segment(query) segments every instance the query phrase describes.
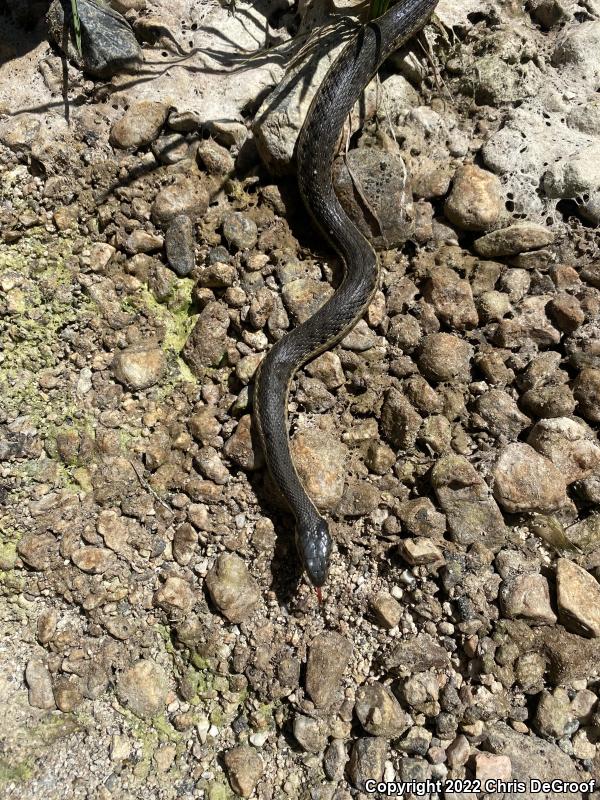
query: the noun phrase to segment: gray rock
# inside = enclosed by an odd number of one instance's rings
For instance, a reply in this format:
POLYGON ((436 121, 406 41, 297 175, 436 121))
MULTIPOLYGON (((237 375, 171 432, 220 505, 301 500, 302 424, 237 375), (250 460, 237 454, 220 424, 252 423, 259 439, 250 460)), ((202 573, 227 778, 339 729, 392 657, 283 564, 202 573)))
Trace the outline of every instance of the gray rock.
POLYGON ((341 688, 341 681, 352 654, 353 650, 351 642, 340 634, 333 632, 325 632, 314 638, 309 647, 306 674, 306 690, 316 707, 322 708, 330 705, 341 688))
MULTIPOLYGON (((74 44, 74 37, 70 35, 68 40, 67 55, 85 71, 95 76, 108 78, 126 68, 131 67, 143 60, 143 55, 130 26, 123 16, 103 3, 92 0, 78 0, 78 10, 81 26, 82 50, 82 58, 74 44)), ((59 48, 63 48, 64 38, 64 10, 62 0, 53 0, 48 11, 47 20, 51 36, 59 48)))
POLYGON ((152 143, 158 136, 167 119, 168 111, 168 106, 159 102, 145 100, 138 102, 132 103, 122 116, 111 126, 110 141, 113 146, 123 149, 140 148, 152 143))
POLYGON ((524 252, 545 247, 554 242, 554 236, 552 232, 543 226, 529 222, 521 222, 487 234, 474 242, 474 247, 477 253, 486 258, 493 258, 514 255, 524 252))
POLYGON ((223 758, 229 781, 234 792, 239 796, 246 798, 251 796, 264 771, 264 766, 261 757, 254 748, 248 745, 240 745, 229 750, 224 754, 223 758))
POLYGON ((323 761, 323 767, 326 777, 331 781, 339 781, 343 779, 345 769, 348 758, 343 740, 334 739, 325 751, 323 761))
POLYGON ((304 751, 312 753, 319 753, 324 750, 327 740, 325 735, 318 720, 297 713, 294 718, 293 727, 294 736, 304 751))
POLYGON ((379 782, 382 778, 384 770, 387 748, 385 739, 376 737, 357 738, 353 745, 348 766, 348 773, 351 781, 357 789, 364 791, 366 782, 372 780, 379 782))
POLYGON ((183 578, 171 575, 166 580, 164 584, 155 592, 153 600, 154 604, 174 616, 179 616, 187 614, 194 605, 194 595, 188 581, 183 578))
POLYGON ((257 227, 255 222, 245 214, 238 212, 233 212, 226 215, 223 221, 223 234, 229 245, 238 250, 247 250, 253 248, 257 241, 257 227))
POLYGON ((249 572, 244 561, 237 554, 223 553, 218 557, 206 576, 205 582, 212 600, 222 614, 232 623, 238 623, 246 619, 255 609, 261 598, 260 590, 256 582, 249 572))
POLYGON ((149 659, 142 659, 118 676, 116 688, 119 698, 134 714, 145 719, 149 719, 164 710, 167 695, 169 687, 166 673, 160 665, 149 659))
POLYGON ((449 653, 442 647, 429 635, 425 633, 421 633, 411 638, 408 638, 397 645, 383 657, 383 666, 385 670, 399 674, 403 676, 421 672, 430 669, 445 669, 449 662, 449 653))
POLYGON ((282 292, 282 297, 286 308, 300 323, 304 322, 316 312, 333 294, 334 290, 329 284, 310 278, 300 278, 284 284, 282 292))
POLYGON ((446 528, 446 520, 444 515, 437 511, 429 498, 421 497, 413 500, 409 500, 402 504, 399 510, 399 516, 403 524, 410 534, 417 536, 424 536, 436 539, 442 538, 446 528))
POLYGON ((551 693, 545 690, 541 696, 536 711, 535 719, 536 727, 543 736, 549 738, 559 739, 572 734, 577 726, 571 707, 571 702, 567 692, 563 687, 558 687, 551 693))
POLYGON ((583 368, 576 379, 573 390, 574 398, 577 400, 579 413, 588 420, 595 422, 600 422, 600 369, 588 368, 583 368))
POLYGON ((597 91, 600 87, 600 21, 575 22, 566 26, 558 40, 552 56, 552 63, 557 66, 566 66, 575 72, 579 79, 589 86, 593 91, 597 91))
POLYGON ((195 266, 195 245, 193 225, 191 219, 185 215, 178 215, 172 219, 166 230, 165 239, 166 256, 170 266, 181 277, 188 275, 195 266))
POLYGON ((542 456, 526 443, 514 443, 506 446, 500 453, 494 469, 494 496, 500 505, 510 513, 537 512, 544 513, 555 510, 563 506, 566 501, 566 477, 546 458, 542 456))
POLYGON ((362 726, 367 733, 389 739, 398 737, 407 730, 411 723, 411 718, 401 707, 398 701, 389 688, 378 681, 361 687, 357 690, 355 705, 355 712, 362 726))
POLYGON ((530 432, 527 442, 540 453, 549 459, 560 470, 568 484, 584 479, 594 473, 600 466, 600 449, 592 432, 576 421, 566 417, 559 417, 550 419, 544 419, 537 423, 530 432))
POLYGON ((557 601, 561 619, 567 628, 578 634, 594 638, 600 637, 600 585, 592 575, 584 569, 566 558, 560 558, 557 563, 556 577, 557 587, 557 601))
POLYGON ((25 672, 25 678, 29 691, 28 697, 30 705, 37 708, 49 710, 56 707, 52 686, 51 675, 44 663, 39 659, 35 658, 30 660, 27 664, 25 672))
POLYGON ((524 574, 513 576, 504 581, 500 590, 500 598, 504 614, 512 618, 521 618, 532 624, 553 624, 558 620, 550 604, 550 598, 548 582, 546 578, 539 574, 524 574))
POLYGON ((507 393, 499 389, 493 389, 478 398, 475 406, 477 414, 473 419, 474 424, 480 425, 495 436, 510 439, 517 439, 521 432, 531 424, 531 420, 519 410, 515 400, 507 393))
POLYGON ((209 200, 209 193, 203 181, 199 178, 178 175, 174 183, 160 190, 155 199, 151 210, 152 220, 156 225, 164 226, 180 215, 188 216, 192 220, 196 220, 202 217, 208 208, 209 200))
POLYGON ((392 447, 406 450, 414 446, 418 432, 422 423, 422 418, 403 394, 397 388, 391 388, 386 393, 381 413, 381 426, 383 434, 392 447))
POLYGON ((473 349, 468 343, 456 336, 445 333, 435 333, 424 336, 418 354, 418 368, 425 377, 436 382, 455 381, 467 383, 470 379, 470 363, 473 353, 473 349))
POLYGON ((113 360, 112 370, 116 379, 130 389, 136 391, 147 389, 160 381, 166 370, 166 361, 164 353, 160 348, 150 345, 138 344, 117 352, 113 360))
POLYGON ((323 510, 331 510, 337 507, 343 495, 346 463, 348 448, 333 435, 316 429, 301 430, 293 437, 291 447, 295 465, 304 487, 317 507, 323 510))
POLYGON ((230 323, 230 317, 224 303, 216 301, 208 303, 197 318, 195 325, 184 346, 182 353, 183 358, 190 368, 196 375, 201 376, 206 368, 220 365, 227 350, 229 342, 227 335, 230 323))

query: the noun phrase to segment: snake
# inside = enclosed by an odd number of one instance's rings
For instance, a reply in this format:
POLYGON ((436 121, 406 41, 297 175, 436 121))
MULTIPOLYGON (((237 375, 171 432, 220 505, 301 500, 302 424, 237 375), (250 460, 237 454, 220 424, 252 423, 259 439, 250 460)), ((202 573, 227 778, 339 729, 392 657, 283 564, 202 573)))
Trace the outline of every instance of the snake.
POLYGON ((332 548, 332 540, 327 519, 318 510, 298 475, 290 449, 288 418, 288 402, 291 380, 303 365, 339 342, 365 313, 378 287, 379 273, 377 256, 372 246, 346 214, 334 191, 332 171, 344 125, 356 101, 383 61, 421 29, 430 17, 439 0, 401 0, 382 15, 360 27, 332 63, 312 100, 297 139, 296 158, 298 188, 304 204, 317 228, 341 258, 344 266, 343 278, 332 296, 310 318, 287 333, 273 345, 259 366, 254 384, 253 411, 267 467, 273 481, 295 518, 295 544, 302 567, 318 593, 328 577, 332 548))

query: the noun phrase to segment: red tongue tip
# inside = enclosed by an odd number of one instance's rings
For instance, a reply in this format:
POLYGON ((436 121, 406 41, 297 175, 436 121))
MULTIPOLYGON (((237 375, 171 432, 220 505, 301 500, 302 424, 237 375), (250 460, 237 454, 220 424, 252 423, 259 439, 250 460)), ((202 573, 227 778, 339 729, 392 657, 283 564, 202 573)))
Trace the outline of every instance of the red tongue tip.
POLYGON ((322 604, 323 600, 322 599, 322 592, 321 587, 315 587, 315 591, 317 596, 318 602, 320 604, 322 604))

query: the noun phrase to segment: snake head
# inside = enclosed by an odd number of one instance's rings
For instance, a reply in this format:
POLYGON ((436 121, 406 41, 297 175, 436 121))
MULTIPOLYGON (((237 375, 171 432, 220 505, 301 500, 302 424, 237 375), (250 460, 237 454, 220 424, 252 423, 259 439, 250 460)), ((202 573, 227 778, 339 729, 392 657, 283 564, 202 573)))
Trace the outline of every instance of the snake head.
POLYGON ((296 544, 299 555, 311 583, 316 587, 320 587, 325 583, 328 574, 332 543, 327 522, 319 517, 307 523, 297 523, 296 530, 296 544))

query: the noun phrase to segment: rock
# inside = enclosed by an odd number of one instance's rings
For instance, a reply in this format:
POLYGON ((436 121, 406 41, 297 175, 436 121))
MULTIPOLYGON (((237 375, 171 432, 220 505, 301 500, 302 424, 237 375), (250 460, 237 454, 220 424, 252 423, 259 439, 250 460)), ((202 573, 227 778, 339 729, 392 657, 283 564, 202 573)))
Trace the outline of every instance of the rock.
POLYGON ((341 345, 344 349, 356 352, 365 352, 379 344, 380 340, 369 327, 366 320, 359 320, 348 334, 341 340, 341 345))
POLYGON ((343 740, 334 739, 325 751, 323 761, 323 767, 326 777, 331 781, 339 781, 343 779, 346 765, 348 758, 343 740))
POLYGON ((554 235, 546 227, 530 222, 520 222, 503 229, 497 230, 485 235, 474 242, 474 248, 479 255, 486 258, 492 258, 515 255, 548 246, 554 241, 554 235))
POLYGON ((64 713, 68 713, 73 711, 80 706, 84 699, 81 688, 81 680, 76 676, 73 675, 69 677, 60 677, 56 682, 53 688, 55 702, 58 709, 64 713))
POLYGON ((558 739, 572 734, 576 725, 571 708, 571 703, 567 692, 563 687, 558 687, 551 693, 547 691, 542 692, 536 711, 535 720, 536 726, 540 733, 545 737, 558 739))
POLYGON ((238 623, 246 619, 255 609, 261 598, 260 590, 255 580, 249 573, 245 563, 238 555, 227 553, 222 553, 218 557, 206 576, 205 582, 212 600, 222 614, 232 623, 238 623))
POLYGON ((527 444, 513 443, 508 445, 501 451, 493 472, 494 488, 494 497, 505 510, 511 513, 539 512, 544 513, 558 509, 566 503, 566 479, 552 462, 542 456, 527 444))
POLYGON ((425 299, 434 306, 436 315, 441 321, 454 328, 461 330, 473 328, 478 322, 478 316, 473 299, 471 287, 468 281, 460 278, 453 269, 440 266, 433 270, 431 275, 425 286, 424 293, 425 299))
POLYGON ((55 634, 58 620, 58 613, 53 609, 47 609, 40 614, 37 620, 37 638, 40 644, 46 644, 51 641, 55 634))
POLYGON ((315 359, 307 364, 305 368, 306 372, 311 376, 317 378, 323 382, 327 389, 332 390, 338 388, 344 384, 345 378, 340 358, 336 353, 328 351, 319 356, 315 359))
POLYGON ((377 623, 382 627, 388 629, 392 629, 398 625, 402 617, 402 607, 398 601, 390 594, 386 592, 381 592, 370 600, 370 609, 377 623))
POLYGON ((197 158, 204 166, 209 174, 217 176, 224 176, 233 172, 235 166, 233 158, 226 148, 211 139, 207 139, 199 141, 197 152, 197 158))
POLYGON ((355 712, 362 726, 367 733, 389 739, 397 738, 408 729, 411 723, 411 718, 401 707, 398 701, 389 688, 381 683, 376 682, 361 687, 357 690, 355 705, 355 712))
POLYGON ((462 339, 451 334, 443 333, 433 333, 423 337, 418 354, 418 368, 425 377, 436 382, 460 382, 467 383, 470 379, 470 363, 473 353, 472 347, 462 339))
POLYGON ((385 739, 377 737, 358 738, 354 741, 348 765, 348 773, 351 781, 358 790, 365 791, 366 781, 372 780, 378 783, 383 777, 387 748, 385 739))
POLYGON ((206 212, 209 202, 209 193, 203 181, 199 178, 178 175, 174 183, 160 190, 155 199, 151 211, 152 221, 159 226, 165 226, 175 218, 179 216, 187 216, 193 221, 200 219, 206 212))
POLYGON ((497 389, 493 389, 479 396, 475 405, 477 416, 473 416, 473 422, 487 430, 494 436, 512 440, 517 439, 523 430, 531 424, 531 420, 520 411, 514 399, 504 391, 497 389))
POLYGON ((150 344, 137 344, 117 352, 113 360, 112 367, 113 374, 117 380, 133 391, 139 391, 149 388, 160 381, 166 370, 166 361, 164 353, 161 349, 150 344))
POLYGON ((300 278, 284 284, 282 291, 282 298, 286 308, 300 323, 304 322, 316 312, 333 294, 334 290, 329 284, 309 278, 300 278))
POLYGON ((48 533, 35 534, 31 533, 24 536, 17 544, 17 552, 24 562, 33 569, 40 571, 48 569, 59 561, 59 544, 56 538, 52 534, 48 533))
POLYGON ((132 232, 127 238, 124 244, 125 249, 129 254, 146 253, 151 253, 156 252, 162 249, 164 241, 162 236, 139 229, 132 232))
POLYGON ((44 663, 39 659, 35 658, 28 661, 25 671, 25 679, 28 686, 29 692, 28 696, 29 704, 34 707, 47 710, 56 708, 50 673, 44 663))
POLYGON ((383 668, 388 672, 405 676, 423 672, 432 669, 445 669, 449 662, 449 653, 428 634, 421 633, 398 643, 389 653, 385 655, 382 661, 383 668))
POLYGON ((501 184, 497 176, 472 164, 468 164, 459 168, 456 172, 454 177, 451 191, 445 203, 444 210, 445 216, 455 225, 462 229, 470 231, 479 231, 488 229, 494 226, 500 215, 503 203, 501 184))
POLYGON ((158 136, 167 119, 168 113, 168 106, 159 102, 145 100, 132 103, 123 115, 112 125, 110 135, 110 143, 115 147, 123 149, 140 148, 152 143, 158 136))
POLYGON ((167 676, 163 668, 157 663, 149 659, 142 659, 124 672, 118 677, 116 688, 120 701, 126 705, 134 714, 145 719, 149 719, 164 710, 168 689, 168 683, 167 676))
POLYGON ((574 331, 584 323, 585 319, 585 314, 578 299, 570 295, 564 293, 557 296, 551 300, 548 306, 548 314, 558 328, 565 333, 570 333, 574 331))
POLYGON ((257 241, 257 227, 255 222, 248 216, 240 212, 233 212, 226 215, 223 221, 223 235, 230 246, 237 250, 248 250, 254 247, 257 241))
POLYGON ((71 559, 76 566, 84 572, 91 574, 102 574, 115 565, 115 559, 113 551, 106 548, 88 546, 76 549, 71 555, 71 559))
POLYGON ((294 718, 293 729, 294 736, 304 751, 312 753, 319 753, 323 751, 327 742, 327 739, 322 730, 318 720, 297 713, 294 718))
POLYGON ((465 545, 480 542, 493 549, 498 549, 505 540, 507 533, 502 516, 495 501, 490 497, 488 488, 482 477, 463 456, 449 455, 438 460, 432 471, 431 481, 439 502, 447 517, 447 524, 453 540, 465 545))
POLYGON ((557 563, 556 577, 557 587, 557 601, 561 620, 567 628, 577 634, 594 638, 600 637, 600 585, 597 580, 584 569, 566 558, 560 558, 557 563))
POLYGON ((405 242, 412 234, 414 227, 414 212, 405 164, 399 155, 377 148, 360 148, 349 151, 344 158, 339 158, 334 162, 333 177, 336 193, 345 211, 366 238, 371 240, 375 247, 395 247, 405 242))
POLYGON ((535 425, 528 437, 527 442, 539 452, 550 460, 564 476, 567 485, 585 478, 594 473, 600 465, 600 448, 596 443, 591 432, 587 431, 582 425, 566 416, 542 420, 535 425))
MULTIPOLYGON (((67 55, 85 71, 100 78, 108 78, 122 70, 132 66, 143 60, 142 52, 127 21, 117 12, 105 5, 93 0, 79 0, 77 5, 81 28, 83 53, 81 57, 75 46, 73 37, 69 37, 67 55)), ((60 49, 64 44, 64 12, 61 0, 52 0, 47 17, 50 34, 60 49)))
POLYGON ((206 368, 220 365, 225 355, 229 342, 227 335, 230 323, 230 317, 224 303, 216 301, 208 303, 198 316, 195 325, 184 346, 182 353, 183 358, 194 374, 202 376, 206 368))
POLYGON ((345 466, 347 455, 347 447, 332 435, 315 429, 309 429, 298 432, 292 439, 291 448, 294 461, 299 476, 306 490, 317 507, 322 510, 332 510, 338 505, 342 497, 344 488, 345 466))
POLYGON ((564 65, 572 69, 583 83, 588 86, 594 91, 600 90, 600 61, 597 56, 600 49, 600 21, 575 22, 563 29, 562 34, 558 39, 552 57, 552 64, 559 66, 564 65))
POLYGON ((254 748, 248 745, 240 745, 224 752, 223 759, 229 781, 234 792, 241 797, 247 798, 251 796, 264 771, 264 766, 261 758, 254 748))
POLYGON ((447 762, 452 770, 465 764, 470 755, 470 747, 468 739, 462 733, 453 740, 446 750, 447 762))
POLYGON ((500 599, 502 603, 503 612, 507 617, 524 619, 531 624, 556 624, 557 618, 551 607, 548 583, 545 577, 539 574, 523 574, 512 576, 504 581, 500 590, 500 599))
POLYGON ((380 442, 373 441, 369 446, 365 459, 366 466, 374 473, 378 475, 384 475, 393 467, 396 462, 396 454, 393 449, 380 442))
POLYGON ((381 426, 383 434, 392 447, 407 450, 414 446, 418 432, 423 420, 405 396, 397 389, 392 387, 386 393, 381 413, 381 426))
POLYGON ((240 418, 239 422, 234 432, 224 445, 223 451, 226 456, 238 466, 247 471, 254 471, 261 468, 264 464, 264 455, 260 444, 254 432, 252 416, 247 414, 240 418))
POLYGON ((353 651, 352 644, 343 636, 334 632, 325 632, 318 635, 310 644, 308 655, 306 673, 306 690, 315 705, 319 708, 327 707, 331 704, 340 688, 341 681, 353 651))
POLYGON ((195 465, 202 476, 220 486, 224 485, 229 482, 230 478, 229 471, 215 448, 211 446, 205 446, 200 449, 195 458, 195 465))
POLYGON ((409 500, 402 504, 399 510, 399 515, 400 519, 410 534, 414 536, 424 536, 436 539, 442 538, 446 528, 446 520, 443 514, 437 511, 431 501, 425 497, 421 497, 413 500, 409 500))
POLYGON ((552 384, 544 386, 539 386, 524 393, 521 398, 521 403, 525 409, 535 416, 543 418, 548 418, 563 417, 572 414, 575 408, 576 403, 571 390, 567 385, 561 384, 552 384))
POLYGON ((437 546, 433 540, 427 537, 420 537, 416 538, 408 538, 402 539, 398 546, 399 553, 405 561, 412 566, 425 565, 436 565, 441 566, 444 562, 444 558, 442 550, 437 546))
POLYGON ((577 400, 579 413, 588 420, 594 422, 600 422, 600 369, 584 368, 580 372, 575 381, 573 389, 574 398, 577 400))
POLYGON ((176 529, 172 544, 173 556, 176 562, 183 567, 189 564, 195 553, 198 541, 198 534, 190 523, 183 523, 176 529))
POLYGON ((174 576, 169 576, 163 585, 154 593, 154 604, 160 607, 169 614, 181 616, 186 614, 190 611, 194 604, 194 595, 188 581, 182 578, 174 576))
POLYGON ((193 225, 191 219, 185 215, 178 215, 171 220, 165 233, 165 244, 167 260, 174 271, 181 277, 188 275, 195 266, 195 246, 193 225))
POLYGON ((486 786, 486 781, 509 781, 512 773, 512 767, 510 758, 505 755, 495 755, 487 753, 478 753, 475 757, 475 775, 476 779, 481 781, 482 786, 486 786))
POLYGON ((187 140, 178 133, 159 136, 152 144, 152 151, 156 159, 163 164, 168 165, 175 164, 183 160, 188 156, 189 144, 187 140))

